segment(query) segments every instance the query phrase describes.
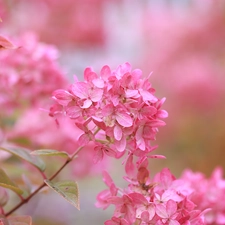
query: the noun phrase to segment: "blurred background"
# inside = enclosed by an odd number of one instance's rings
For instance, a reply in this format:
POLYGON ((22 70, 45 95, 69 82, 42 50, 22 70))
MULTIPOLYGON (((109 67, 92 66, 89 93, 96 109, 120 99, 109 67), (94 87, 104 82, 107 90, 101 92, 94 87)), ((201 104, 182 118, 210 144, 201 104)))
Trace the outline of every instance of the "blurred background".
MULTIPOLYGON (((130 62, 133 68, 141 68, 145 77, 152 71, 151 82, 156 91, 156 96, 160 98, 167 97, 163 109, 168 110, 169 116, 166 120, 167 125, 159 130, 155 143, 159 146, 157 152, 166 156, 167 160, 152 160, 150 164, 153 175, 164 167, 169 167, 178 178, 185 168, 203 172, 208 176, 217 165, 225 168, 225 128, 225 1, 219 0, 124 0, 36 0, 29 1, 21 0, 0 0, 0 35, 6 35, 11 40, 28 49, 25 53, 19 50, 17 61, 21 61, 21 54, 33 54, 35 48, 40 54, 48 48, 54 49, 49 57, 50 61, 46 61, 46 56, 41 61, 42 65, 41 69, 31 66, 27 74, 35 70, 37 74, 42 73, 42 86, 51 81, 52 86, 48 89, 49 93, 58 88, 64 88, 68 83, 73 81, 74 73, 82 79, 84 69, 90 65, 97 73, 105 63, 113 69, 125 62, 130 62), (48 67, 52 64, 50 73, 43 70, 44 66, 48 67), (39 42, 45 47, 39 49, 39 42)), ((33 215, 34 224, 38 225, 85 224, 103 224, 106 219, 111 217, 110 210, 104 212, 94 207, 95 197, 104 187, 99 170, 100 165, 89 168, 91 157, 84 165, 77 163, 65 170, 61 177, 78 179, 81 194, 81 211, 78 211, 53 193, 43 197, 37 196, 20 211, 26 214, 33 215)), ((50 122, 45 118, 45 123, 40 124, 44 115, 29 109, 31 102, 36 106, 44 108, 48 103, 44 102, 38 103, 30 99, 21 115, 26 115, 24 120, 14 122, 12 131, 3 127, 1 133, 7 132, 8 139, 22 143, 31 148, 51 146, 71 152, 75 144, 69 128, 63 129, 59 132, 46 130, 46 126, 50 129, 50 122), (24 141, 27 132, 34 129, 32 143, 24 141), (36 137, 41 134, 41 138, 36 137)), ((121 178, 116 176, 122 167, 120 167, 121 162, 110 164, 106 161, 104 166, 108 166, 114 177, 117 184, 122 183, 121 178)), ((9 63, 9 59, 16 56, 4 55, 0 55, 5 61, 0 61, 0 78, 4 76, 1 70, 7 65, 9 69, 15 62, 9 63)), ((4 115, 9 115, 8 111, 4 113, 6 106, 2 104, 2 111, 0 123, 4 115)), ((23 59, 24 65, 30 59, 23 59)), ((11 112, 15 110, 14 102, 11 112)))

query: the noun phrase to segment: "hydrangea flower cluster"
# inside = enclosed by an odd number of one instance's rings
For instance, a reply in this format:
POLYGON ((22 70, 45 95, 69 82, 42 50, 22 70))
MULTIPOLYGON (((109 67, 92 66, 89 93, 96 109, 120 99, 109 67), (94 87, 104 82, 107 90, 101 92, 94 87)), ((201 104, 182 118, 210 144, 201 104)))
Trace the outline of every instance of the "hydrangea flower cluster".
POLYGON ((180 179, 186 182, 189 186, 189 187, 193 189, 193 193, 191 194, 190 199, 196 204, 198 209, 203 210, 210 208, 211 210, 205 214, 205 218, 206 224, 213 225, 220 225, 225 224, 225 205, 224 201, 225 197, 225 181, 223 178, 223 174, 222 169, 218 167, 213 172, 210 178, 206 178, 205 175, 199 172, 195 172, 195 173, 190 170, 185 170, 182 175, 180 179))
POLYGON ((1 69, 0 76, 0 107, 4 109, 6 115, 16 109, 22 109, 27 106, 29 107, 36 105, 41 102, 46 102, 54 89, 67 85, 67 81, 62 71, 59 67, 56 61, 58 57, 58 53, 55 47, 38 42, 37 37, 32 33, 26 33, 13 42, 18 48, 13 50, 1 51, 0 54, 1 69))
POLYGON ((166 167, 160 173, 156 174, 154 178, 150 179, 147 167, 147 160, 145 160, 138 170, 136 177, 134 178, 124 177, 130 183, 127 189, 117 188, 112 179, 108 173, 104 172, 104 182, 109 187, 98 194, 96 206, 105 209, 112 204, 116 205, 113 217, 105 222, 105 225, 115 225, 119 224, 126 225, 132 224, 145 225, 149 224, 160 225, 166 224, 167 225, 199 225, 204 224, 204 211, 196 209, 196 205, 191 201, 190 197, 194 190, 188 186, 184 180, 177 180, 166 167))
POLYGON ((113 72, 108 65, 102 68, 99 76, 90 68, 86 68, 84 72, 84 81, 79 81, 75 77, 75 82, 66 90, 61 89, 57 90, 53 93, 53 98, 57 103, 50 108, 50 115, 56 117, 60 115, 65 115, 70 118, 84 133, 79 137, 78 142, 81 146, 87 144, 91 141, 95 143, 95 152, 94 161, 98 162, 106 155, 119 158, 128 150, 129 155, 126 165, 127 173, 132 171, 133 154, 138 157, 138 164, 148 157, 161 157, 159 156, 150 156, 151 152, 156 148, 151 145, 151 141, 154 140, 159 126, 166 125, 161 119, 167 117, 167 111, 160 109, 165 99, 159 99, 154 96, 155 91, 151 86, 149 80, 149 76, 143 79, 141 78, 142 74, 140 69, 131 70, 131 65, 128 63, 121 65, 113 72))

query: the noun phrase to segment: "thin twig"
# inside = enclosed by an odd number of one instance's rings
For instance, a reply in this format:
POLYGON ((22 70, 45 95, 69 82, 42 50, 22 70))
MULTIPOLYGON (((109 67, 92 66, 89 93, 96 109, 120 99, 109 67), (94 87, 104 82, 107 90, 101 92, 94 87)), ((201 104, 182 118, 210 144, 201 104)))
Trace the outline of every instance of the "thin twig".
MULTIPOLYGON (((46 184, 44 181, 37 189, 26 198, 25 198, 18 204, 12 209, 9 212, 5 213, 5 216, 8 217, 10 215, 19 208, 26 203, 35 195, 44 187, 46 186, 46 184)), ((77 154, 81 151, 83 147, 79 147, 75 153, 70 157, 66 160, 66 161, 59 169, 56 173, 51 176, 48 180, 50 180, 50 181, 54 179, 63 169, 66 165, 72 161, 77 154)))

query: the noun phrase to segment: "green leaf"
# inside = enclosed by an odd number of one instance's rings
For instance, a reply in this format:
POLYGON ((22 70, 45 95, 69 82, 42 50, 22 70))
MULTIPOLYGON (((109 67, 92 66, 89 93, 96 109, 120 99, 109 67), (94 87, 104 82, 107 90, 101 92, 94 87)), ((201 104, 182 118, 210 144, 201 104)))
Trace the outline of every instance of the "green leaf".
POLYGON ((47 180, 43 181, 51 188, 65 199, 79 210, 80 210, 79 201, 79 195, 78 186, 76 182, 72 181, 63 181, 55 182, 55 183, 51 181, 47 180))
POLYGON ((13 217, 9 217, 8 220, 10 225, 32 225, 32 218, 29 216, 11 216, 13 217))
POLYGON ((56 156, 69 157, 69 156, 66 152, 54 150, 48 149, 39 149, 41 150, 36 150, 31 152, 30 154, 34 155, 49 156, 56 156))
POLYGON ((20 195, 24 192, 14 184, 7 175, 4 171, 5 170, 0 169, 0 186, 5 188, 10 189, 20 195))
POLYGON ((6 145, 2 145, 1 147, 0 145, 0 150, 6 151, 19 157, 30 163, 40 170, 43 171, 45 170, 45 164, 40 158, 36 156, 32 156, 30 153, 31 151, 25 148, 20 147, 16 146, 6 145))

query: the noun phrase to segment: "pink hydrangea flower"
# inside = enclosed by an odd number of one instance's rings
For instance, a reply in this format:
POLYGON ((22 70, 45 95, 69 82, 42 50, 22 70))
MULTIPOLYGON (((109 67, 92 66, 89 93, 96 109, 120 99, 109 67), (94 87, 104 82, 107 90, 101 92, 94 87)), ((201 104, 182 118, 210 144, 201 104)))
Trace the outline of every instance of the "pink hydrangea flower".
MULTIPOLYGON (((143 224, 174 225, 201 225, 205 224, 204 220, 204 216, 207 211, 201 210, 192 202, 192 195, 194 192, 192 188, 183 180, 176 179, 167 168, 163 169, 160 173, 156 174, 151 180, 150 174, 147 168, 148 163, 144 162, 139 168, 135 178, 126 177, 126 180, 130 183, 126 189, 119 188, 118 192, 114 192, 114 195, 105 195, 104 201, 107 207, 111 204, 115 205, 115 210, 111 220, 107 220, 104 224, 121 224, 127 222, 127 224, 138 224, 145 225, 143 224)), ((97 198, 97 205, 105 209, 104 205, 99 204, 99 198, 97 198)), ((110 177, 110 183, 113 183, 110 177)))
POLYGON ((0 51, 1 70, 0 77, 0 102, 1 110, 0 114, 4 113, 7 114, 16 109, 21 109, 36 105, 44 107, 45 102, 48 101, 49 97, 54 90, 61 87, 66 87, 67 83, 67 80, 62 70, 57 63, 58 53, 55 47, 38 42, 37 37, 31 33, 26 33, 15 40, 16 45, 21 47, 14 50, 10 50, 0 51))
POLYGON ((54 91, 53 98, 56 103, 50 110, 50 115, 54 117, 58 115, 64 115, 70 118, 72 123, 77 124, 75 125, 84 132, 79 139, 83 143, 93 142, 97 147, 94 149, 98 149, 95 161, 99 161, 102 157, 104 153, 113 157, 118 158, 123 156, 125 152, 140 156, 140 160, 147 156, 151 148, 151 141, 154 140, 159 127, 166 124, 161 119, 167 117, 167 111, 160 109, 165 99, 159 99, 154 95, 155 91, 152 87, 148 77, 143 79, 141 77, 142 73, 140 69, 132 70, 130 63, 124 63, 115 70, 111 70, 108 66, 104 66, 98 76, 91 68, 86 68, 84 72, 84 81, 78 81, 77 77, 72 85, 67 89, 61 89, 54 91), (143 154, 138 153, 142 150, 143 154))
POLYGON ((218 167, 213 172, 210 178, 206 178, 205 175, 199 172, 193 172, 190 170, 185 170, 181 176, 181 180, 183 180, 193 189, 193 193, 191 194, 190 198, 196 205, 198 210, 204 210, 210 207, 210 210, 205 214, 205 218, 206 224, 212 225, 215 224, 220 225, 225 224, 225 181, 223 175, 222 169, 218 167))

